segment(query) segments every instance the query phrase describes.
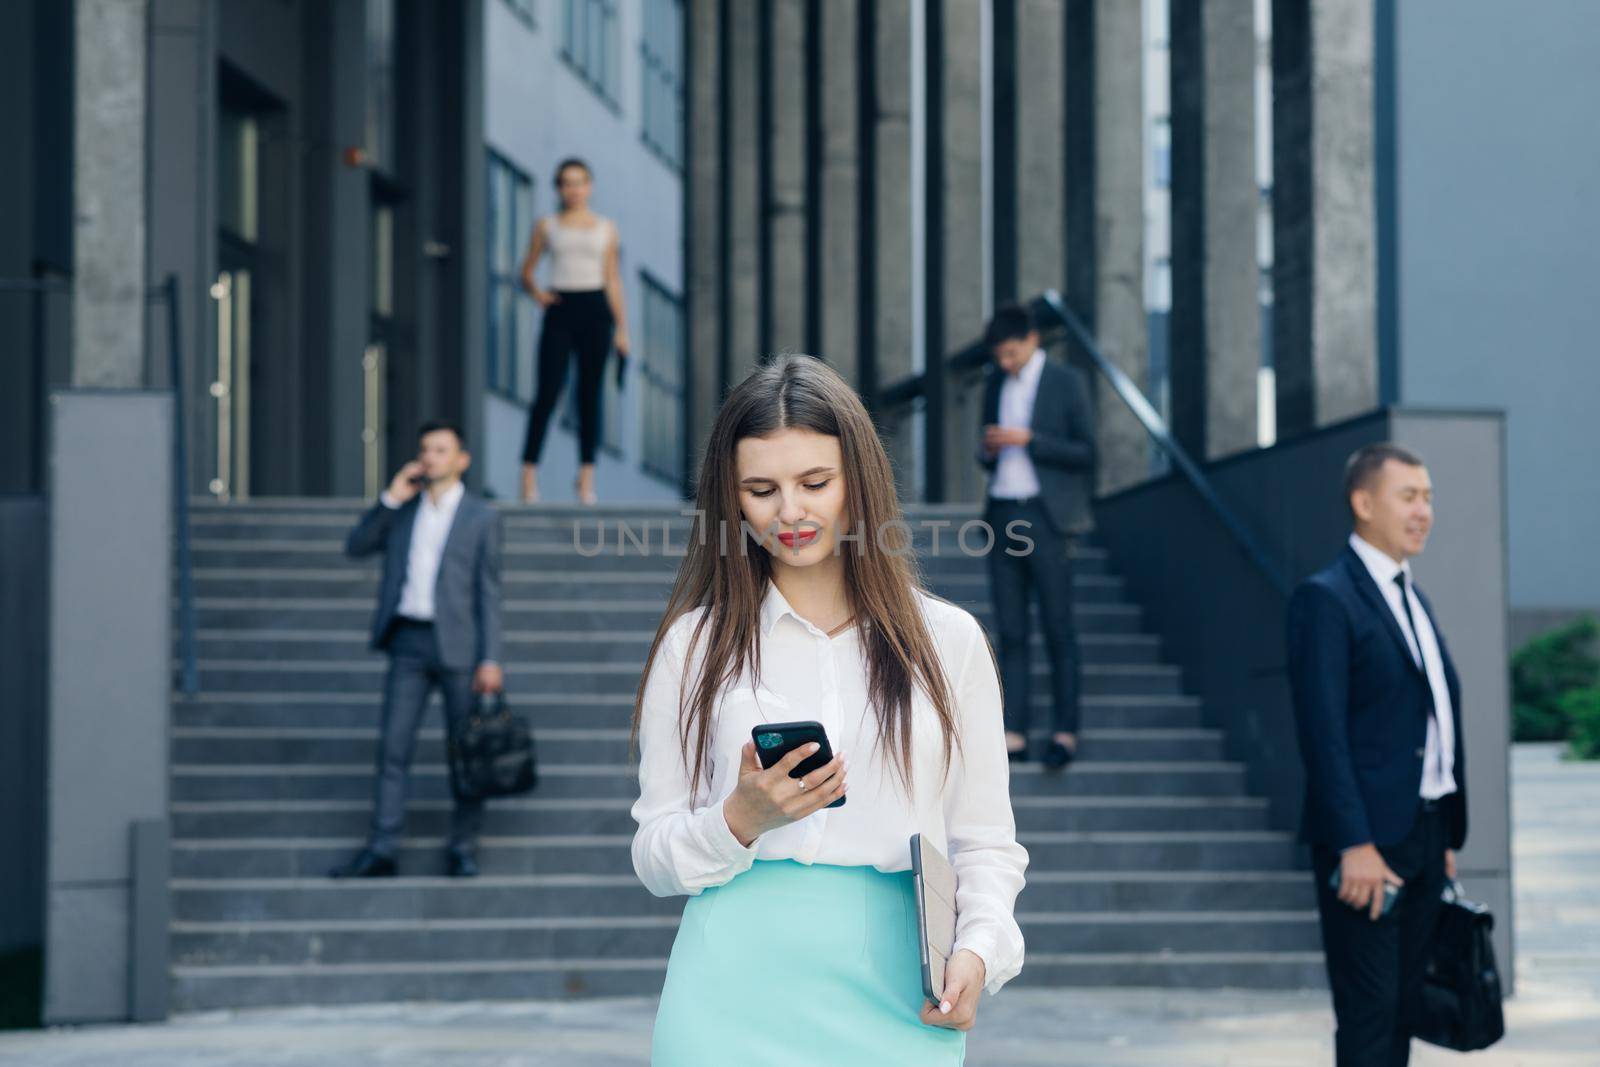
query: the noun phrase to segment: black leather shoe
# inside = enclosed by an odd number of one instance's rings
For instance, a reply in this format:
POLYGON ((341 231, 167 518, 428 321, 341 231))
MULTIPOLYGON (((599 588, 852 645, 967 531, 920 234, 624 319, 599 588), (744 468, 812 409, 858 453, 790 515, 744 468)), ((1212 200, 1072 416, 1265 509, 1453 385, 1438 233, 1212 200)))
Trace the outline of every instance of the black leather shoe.
POLYGON ((1008 760, 1012 763, 1023 763, 1028 762, 1029 756, 1026 747, 1015 750, 1008 750, 1008 760))
POLYGON ((1074 751, 1058 741, 1052 739, 1046 746, 1042 761, 1047 768, 1054 770, 1064 769, 1076 757, 1074 751))
POLYGON ((453 850, 449 850, 447 861, 447 874, 453 878, 467 878, 479 876, 479 869, 475 856, 471 853, 453 850))
POLYGON ((364 849, 354 859, 329 871, 329 877, 333 879, 395 877, 398 872, 394 858, 373 852, 371 849, 364 849))

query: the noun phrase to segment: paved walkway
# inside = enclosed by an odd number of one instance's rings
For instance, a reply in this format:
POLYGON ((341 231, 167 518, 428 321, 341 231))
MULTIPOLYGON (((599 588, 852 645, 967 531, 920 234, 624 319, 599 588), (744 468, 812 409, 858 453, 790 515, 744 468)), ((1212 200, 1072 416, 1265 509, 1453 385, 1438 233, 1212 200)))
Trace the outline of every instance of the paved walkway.
MULTIPOLYGON (((160 1026, 87 1028, 43 1033, 0 1035, 0 1063, 58 1067, 109 1064, 119 1067, 263 1066, 326 1067, 355 1063, 418 1067, 635 1067, 646 1064, 654 1000, 634 998, 598 1001, 279 1010, 191 1015, 160 1026)), ((1600 1061, 1600 847, 1600 765, 1563 763, 1555 746, 1518 746, 1512 759, 1519 994, 1507 1005, 1509 1037, 1493 1050, 1469 1058, 1418 1045, 1411 1062, 1419 1067, 1591 1067, 1600 1061)), ((1331 1062, 1331 1019, 1326 994, 1184 993, 1141 991, 1040 991, 1015 989, 985 1003, 967 1055, 969 1067, 1292 1067, 1331 1062)), ((829 1061, 825 1050, 799 1064, 829 1061)))

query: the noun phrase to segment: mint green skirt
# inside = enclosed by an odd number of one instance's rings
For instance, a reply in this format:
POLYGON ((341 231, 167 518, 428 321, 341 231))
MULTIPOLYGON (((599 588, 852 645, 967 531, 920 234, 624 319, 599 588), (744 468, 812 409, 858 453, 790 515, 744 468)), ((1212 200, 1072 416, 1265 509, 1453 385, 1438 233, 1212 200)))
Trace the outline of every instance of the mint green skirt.
POLYGON ((923 1024, 919 1017, 923 1003, 912 872, 887 874, 868 866, 805 865, 791 860, 757 861, 748 871, 688 899, 672 950, 653 1034, 651 1063, 656 1067, 762 1067, 769 1065, 824 1064, 828 1067, 958 1067, 964 1062, 965 1032, 923 1024))

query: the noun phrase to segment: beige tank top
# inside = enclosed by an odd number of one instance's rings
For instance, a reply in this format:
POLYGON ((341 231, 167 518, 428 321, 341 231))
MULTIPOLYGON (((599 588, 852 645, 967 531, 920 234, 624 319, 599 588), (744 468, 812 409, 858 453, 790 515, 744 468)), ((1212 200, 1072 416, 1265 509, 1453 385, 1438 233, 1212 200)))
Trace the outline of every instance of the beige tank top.
POLYGON ((605 255, 611 244, 615 230, 609 218, 598 217, 596 223, 587 227, 564 226, 556 214, 546 219, 546 241, 551 261, 550 288, 559 291, 580 291, 603 289, 605 282, 605 255))

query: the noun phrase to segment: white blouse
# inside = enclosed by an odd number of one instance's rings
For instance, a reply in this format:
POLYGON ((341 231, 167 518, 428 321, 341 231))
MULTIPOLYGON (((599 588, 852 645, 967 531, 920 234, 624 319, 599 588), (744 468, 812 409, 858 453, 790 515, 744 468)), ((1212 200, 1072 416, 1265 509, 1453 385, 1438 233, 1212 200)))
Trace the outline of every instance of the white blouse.
POLYGON ((796 613, 770 580, 760 615, 761 686, 753 687, 747 674, 723 690, 714 711, 709 781, 693 797, 678 738, 678 693, 688 641, 705 608, 690 610, 669 628, 645 686, 640 724, 640 797, 630 811, 638 826, 632 845, 633 864, 642 882, 654 895, 695 894, 730 881, 759 859, 840 865, 870 865, 885 873, 910 870, 909 837, 920 831, 949 857, 958 875, 956 950, 969 949, 984 960, 988 992, 994 993, 1021 970, 1025 944, 1012 912, 1029 857, 1015 837, 999 682, 981 625, 967 610, 925 594, 917 594, 952 690, 961 746, 952 749, 948 781, 941 782, 943 754, 936 714, 923 688, 913 686, 912 768, 915 797, 910 799, 878 745, 876 715, 868 705, 866 664, 855 625, 831 638, 796 613), (821 723, 835 752, 846 752, 850 769, 846 803, 760 835, 747 849, 728 828, 721 805, 736 785, 742 747, 760 722, 815 720, 821 723))

